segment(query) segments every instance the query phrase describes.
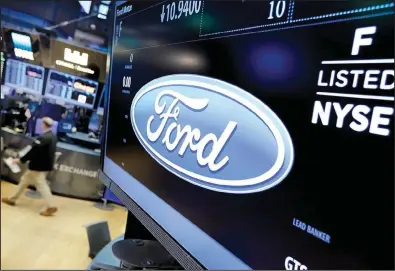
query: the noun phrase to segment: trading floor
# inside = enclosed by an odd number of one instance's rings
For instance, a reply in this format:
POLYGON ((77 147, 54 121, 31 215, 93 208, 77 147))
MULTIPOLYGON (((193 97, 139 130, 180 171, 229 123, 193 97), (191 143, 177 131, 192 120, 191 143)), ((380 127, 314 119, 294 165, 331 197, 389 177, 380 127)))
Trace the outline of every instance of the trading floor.
MULTIPOLYGON (((91 260, 88 256, 89 248, 86 232, 84 225, 103 220, 108 221, 111 237, 114 238, 124 233, 127 215, 127 211, 123 207, 116 206, 114 210, 110 211, 106 211, 95 208, 92 202, 54 196, 59 209, 55 216, 51 217, 43 217, 38 214, 43 202, 41 199, 35 199, 22 196, 17 206, 12 207, 2 203, 1 206, 1 270, 10 269, 33 269, 82 270, 86 269, 91 260)), ((1 185, 1 196, 9 195, 15 186, 2 180, 1 185)))

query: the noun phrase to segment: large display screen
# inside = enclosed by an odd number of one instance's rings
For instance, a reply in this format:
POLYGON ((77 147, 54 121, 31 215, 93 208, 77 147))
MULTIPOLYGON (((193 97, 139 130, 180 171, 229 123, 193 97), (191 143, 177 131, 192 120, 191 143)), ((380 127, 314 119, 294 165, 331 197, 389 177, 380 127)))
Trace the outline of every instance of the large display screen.
POLYGON ((45 68, 43 67, 20 61, 13 59, 7 59, 5 79, 5 84, 15 88, 17 88, 29 93, 41 95, 43 90, 44 80, 45 68))
POLYGON ((294 270, 317 269, 394 269, 394 42, 394 2, 385 0, 365 1, 258 1, 242 0, 236 1, 180 0, 176 1, 132 1, 117 7, 115 13, 111 76, 104 165, 103 171, 149 215, 196 259, 208 269, 281 269, 294 270))
POLYGON ((31 63, 36 65, 45 66, 49 66, 48 59, 47 50, 42 51, 42 48, 40 44, 40 35, 36 34, 23 32, 15 29, 7 28, 2 28, 3 32, 4 49, 3 50, 7 53, 8 57, 31 63))
POLYGON ((54 70, 50 70, 47 81, 45 92, 45 96, 49 98, 53 98, 62 100, 66 102, 85 107, 89 108, 93 108, 94 103, 96 96, 98 86, 98 82, 78 77, 68 74, 60 72, 54 70))

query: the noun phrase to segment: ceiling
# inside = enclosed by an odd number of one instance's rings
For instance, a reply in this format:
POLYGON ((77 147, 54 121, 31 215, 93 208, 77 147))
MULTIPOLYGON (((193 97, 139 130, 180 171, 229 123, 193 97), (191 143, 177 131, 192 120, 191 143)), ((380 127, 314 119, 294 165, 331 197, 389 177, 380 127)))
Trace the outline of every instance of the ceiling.
MULTIPOLYGON (((49 26, 58 25, 66 21, 70 21, 81 18, 81 20, 57 27, 56 32, 60 38, 69 39, 74 39, 76 31, 79 32, 79 36, 84 35, 80 33, 87 33, 85 36, 95 37, 85 42, 84 46, 93 46, 102 51, 107 47, 110 28, 109 19, 100 19, 96 16, 100 0, 92 0, 91 17, 86 14, 78 1, 74 0, 40 0, 38 1, 2 1, 2 25, 20 27, 26 29, 38 27, 45 28, 49 26), (94 44, 100 42, 104 44, 96 44, 94 44)), ((75 40, 78 42, 84 42, 80 40, 75 40)))

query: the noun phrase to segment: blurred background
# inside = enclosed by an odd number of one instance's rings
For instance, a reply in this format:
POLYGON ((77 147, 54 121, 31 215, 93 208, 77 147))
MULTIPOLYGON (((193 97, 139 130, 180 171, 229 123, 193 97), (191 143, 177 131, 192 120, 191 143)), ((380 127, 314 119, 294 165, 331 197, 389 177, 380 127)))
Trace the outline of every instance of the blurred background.
POLYGON ((45 1, 1 1, 1 119, 1 197, 11 195, 28 166, 19 164, 17 169, 11 167, 5 162, 13 158, 20 157, 35 138, 43 133, 41 126, 42 117, 50 117, 55 121, 51 128, 57 139, 55 169, 47 175, 47 179, 59 210, 53 218, 38 215, 44 203, 40 194, 33 186, 28 188, 15 207, 1 203, 1 269, 86 269, 91 261, 105 244, 124 233, 128 213, 117 198, 101 184, 98 178, 100 160, 105 94, 107 90, 108 56, 108 43, 111 36, 111 21, 110 14, 113 7, 111 1, 98 1, 49 0, 45 1))

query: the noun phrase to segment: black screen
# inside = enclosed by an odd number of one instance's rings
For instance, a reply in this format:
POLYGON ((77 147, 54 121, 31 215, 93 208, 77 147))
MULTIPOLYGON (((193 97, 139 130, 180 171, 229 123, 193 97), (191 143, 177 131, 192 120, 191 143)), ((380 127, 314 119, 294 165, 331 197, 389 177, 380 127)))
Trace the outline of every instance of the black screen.
MULTIPOLYGON (((172 11, 172 2, 135 1, 131 14, 124 15, 120 12, 115 24, 106 155, 175 209, 248 265, 254 269, 311 269, 394 269, 394 168, 393 106, 394 94, 394 39, 393 2, 387 1, 207 1, 174 1, 176 11, 172 11), (221 80, 252 94, 274 112, 284 125, 293 143, 294 161, 289 174, 276 186, 261 192, 241 194, 217 192, 194 185, 166 169, 143 146, 131 125, 130 116, 132 101, 144 85, 160 77, 179 74, 198 75, 221 80), (190 2, 192 12, 185 9, 186 2, 190 2)), ((216 125, 216 114, 205 116, 205 123, 184 123, 193 126, 216 125)), ((218 115, 233 120, 232 108, 218 107, 218 115)), ((147 110, 155 114, 153 100, 147 110)), ((256 164, 262 161, 250 159, 246 164, 256 164)), ((240 154, 248 160, 248 156, 241 147, 240 154)), ((165 149, 156 148, 160 152, 165 153, 165 149)))

